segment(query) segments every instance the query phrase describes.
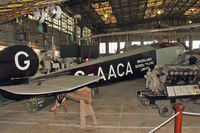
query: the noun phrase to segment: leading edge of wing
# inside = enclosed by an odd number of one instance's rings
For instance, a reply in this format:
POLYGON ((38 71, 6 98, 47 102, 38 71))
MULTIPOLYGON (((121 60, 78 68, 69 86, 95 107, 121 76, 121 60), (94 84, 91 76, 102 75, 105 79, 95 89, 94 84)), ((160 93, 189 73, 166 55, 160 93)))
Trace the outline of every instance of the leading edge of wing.
POLYGON ((72 91, 76 89, 87 85, 98 81, 100 80, 100 77, 98 76, 72 76, 67 75, 63 76, 48 79, 33 83, 17 85, 8 86, 4 86, 0 87, 1 90, 14 94, 21 95, 36 95, 51 94, 55 93, 72 91))

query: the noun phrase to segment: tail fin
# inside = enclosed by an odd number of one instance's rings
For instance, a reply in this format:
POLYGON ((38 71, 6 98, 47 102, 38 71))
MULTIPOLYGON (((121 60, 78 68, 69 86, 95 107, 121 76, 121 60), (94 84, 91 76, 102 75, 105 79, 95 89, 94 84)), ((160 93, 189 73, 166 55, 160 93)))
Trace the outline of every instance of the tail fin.
POLYGON ((27 46, 23 45, 15 45, 5 48, 4 50, 0 51, 0 80, 7 79, 23 77, 26 77, 33 76, 37 71, 39 63, 39 60, 37 55, 33 49, 27 46))

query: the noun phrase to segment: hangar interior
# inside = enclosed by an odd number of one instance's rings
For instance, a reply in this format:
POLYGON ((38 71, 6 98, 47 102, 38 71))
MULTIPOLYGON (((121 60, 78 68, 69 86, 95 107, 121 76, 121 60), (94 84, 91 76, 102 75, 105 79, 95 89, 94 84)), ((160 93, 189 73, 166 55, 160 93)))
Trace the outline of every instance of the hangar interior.
MULTIPOLYGON (((182 79, 180 75, 178 81, 186 83, 186 80, 189 85, 199 84, 200 75, 195 75, 195 72, 199 72, 200 55, 200 0, 0 0, 0 52, 8 47, 18 45, 24 45, 32 48, 37 54, 40 60, 45 61, 38 68, 40 71, 36 73, 35 77, 64 70, 73 70, 69 67, 77 68, 77 65, 84 67, 88 65, 94 65, 96 61, 100 64, 112 59, 122 59, 130 54, 134 58, 141 55, 141 63, 146 59, 148 63, 155 62, 159 65, 168 64, 176 64, 180 63, 178 57, 182 58, 184 54, 184 60, 181 65, 188 65, 189 61, 189 54, 194 54, 197 59, 196 66, 184 68, 180 67, 175 68, 167 67, 167 70, 171 69, 180 70, 192 70, 194 74, 182 79), (151 51, 152 48, 147 46, 154 46, 156 53, 155 58, 152 52, 149 59, 147 54, 143 56, 143 51, 151 51), (58 61, 50 65, 49 63, 55 59, 58 61), (162 51, 162 45, 167 48, 162 51), (177 47, 181 44, 181 48, 177 47), (169 46, 177 46, 176 48, 169 46), (119 55, 124 53, 126 55, 119 55)), ((149 63, 150 67, 146 67, 142 76, 136 77, 132 80, 128 79, 112 83, 106 83, 97 87, 97 90, 92 91, 93 107, 98 124, 96 125, 90 122, 90 119, 86 119, 87 129, 80 129, 80 125, 79 114, 80 106, 77 102, 71 101, 67 102, 68 109, 66 113, 60 108, 55 117, 48 109, 53 105, 52 101, 41 110, 37 111, 27 111, 27 102, 30 103, 30 100, 15 101, 10 100, 0 106, 0 132, 6 133, 15 132, 23 133, 48 132, 106 132, 112 132, 127 133, 132 132, 141 133, 145 133, 150 131, 167 119, 159 116, 158 110, 147 105, 152 101, 141 101, 137 99, 138 91, 147 86, 148 77, 143 78, 147 71, 151 67, 149 63)), ((109 68, 107 75, 105 69, 98 69, 98 74, 107 80, 113 77, 121 77, 135 72, 129 63, 118 62, 115 70, 114 60, 111 64, 106 64, 109 68)), ((192 116, 184 116, 182 131, 185 133, 196 132, 200 129, 200 118, 192 116)), ((200 112, 199 99, 195 100, 185 97, 176 100, 185 106, 185 111, 199 113, 200 112)), ((174 128, 174 120, 171 123, 161 128, 158 132, 166 133, 173 132, 174 128)), ((174 84, 174 75, 167 79, 170 84, 174 84)), ((166 99, 158 102, 159 105, 170 101, 166 99)), ((152 88, 157 94, 158 89, 152 88)), ((128 61, 131 59, 123 59, 128 61)), ((200 95, 200 91, 196 94, 200 95)))
MULTIPOLYGON (((177 0, 169 0, 165 1, 161 0, 144 0, 136 1, 124 0, 108 1, 104 0, 84 1, 80 0, 72 1, 46 0, 44 1, 40 0, 36 1, 28 0, 14 1, 6 1, 1 3, 1 46, 7 45, 11 45, 19 43, 28 43, 31 47, 39 49, 52 49, 52 45, 55 45, 55 48, 58 52, 61 44, 67 45, 70 44, 89 45, 92 43, 96 44, 103 43, 108 43, 115 42, 114 45, 120 41, 123 46, 125 41, 132 45, 136 44, 143 45, 165 40, 171 42, 177 41, 177 39, 193 49, 199 48, 199 43, 198 36, 199 27, 196 27, 184 29, 180 29, 168 32, 154 33, 147 33, 132 35, 115 36, 101 37, 97 39, 84 40, 80 43, 80 38, 89 36, 93 34, 98 34, 122 31, 132 31, 146 29, 164 28, 172 26, 177 26, 198 23, 199 1, 177 0), (55 2, 62 7, 63 12, 60 19, 51 19, 47 14, 45 20, 45 24, 38 23, 33 16, 33 11, 37 8, 42 9, 55 2), (51 41, 53 36, 53 42, 51 41)), ((100 51, 100 53, 112 53, 113 49, 108 47, 100 51)))

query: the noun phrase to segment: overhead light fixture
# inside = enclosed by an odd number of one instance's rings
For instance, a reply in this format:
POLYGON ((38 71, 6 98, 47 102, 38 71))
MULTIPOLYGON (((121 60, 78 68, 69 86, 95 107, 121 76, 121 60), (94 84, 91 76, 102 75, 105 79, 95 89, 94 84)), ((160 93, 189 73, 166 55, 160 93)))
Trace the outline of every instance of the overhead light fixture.
POLYGON ((161 10, 158 10, 157 13, 159 15, 163 13, 165 11, 161 10))
POLYGON ((59 19, 61 15, 62 11, 60 6, 56 5, 51 5, 51 6, 47 8, 48 13, 51 18, 59 19))
POLYGON ((37 10, 33 11, 33 15, 36 21, 41 22, 39 23, 43 23, 45 19, 45 11, 44 10, 36 9, 37 10))
POLYGON ((93 9, 94 9, 104 22, 106 24, 108 24, 113 23, 111 24, 117 23, 117 20, 114 14, 111 6, 109 1, 104 1, 106 2, 101 2, 92 4, 93 9))
POLYGON ((81 19, 81 15, 80 14, 76 14, 75 13, 74 18, 81 19))
POLYGON ((192 21, 190 20, 188 20, 188 24, 192 24, 192 21))

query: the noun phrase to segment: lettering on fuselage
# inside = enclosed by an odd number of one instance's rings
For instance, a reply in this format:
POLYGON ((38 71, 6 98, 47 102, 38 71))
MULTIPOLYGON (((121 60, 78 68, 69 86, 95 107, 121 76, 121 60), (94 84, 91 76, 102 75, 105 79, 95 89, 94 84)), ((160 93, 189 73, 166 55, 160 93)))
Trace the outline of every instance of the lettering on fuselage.
POLYGON ((20 51, 15 54, 15 59, 14 57, 15 64, 18 69, 23 71, 28 69, 30 66, 30 60, 24 60, 24 65, 26 66, 21 66, 19 63, 19 56, 24 55, 22 56, 29 57, 28 53, 27 53, 23 51, 20 51))
MULTIPOLYGON (((140 59, 136 60, 136 63, 132 63, 132 65, 129 61, 126 63, 118 63, 116 66, 111 64, 110 66, 109 64, 109 69, 105 70, 104 66, 102 66, 98 67, 98 71, 97 71, 96 75, 99 76, 105 81, 118 78, 125 76, 132 75, 137 72, 142 72, 147 70, 150 69, 150 66, 155 64, 151 57, 150 58, 140 59)), ((83 70, 77 70, 74 75, 76 76, 81 75, 85 75, 92 76, 96 74, 92 73, 87 74, 89 73, 88 72, 84 72, 83 70)))

